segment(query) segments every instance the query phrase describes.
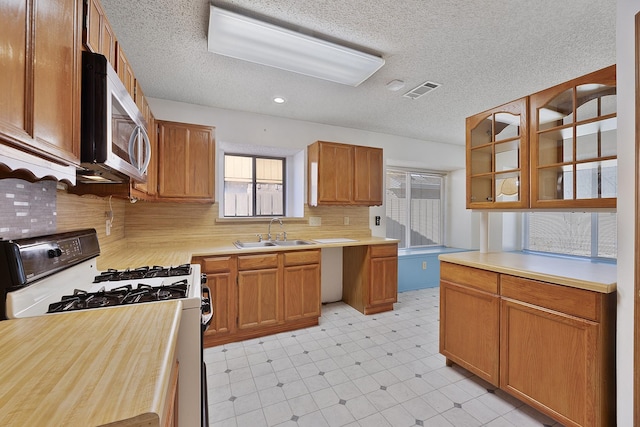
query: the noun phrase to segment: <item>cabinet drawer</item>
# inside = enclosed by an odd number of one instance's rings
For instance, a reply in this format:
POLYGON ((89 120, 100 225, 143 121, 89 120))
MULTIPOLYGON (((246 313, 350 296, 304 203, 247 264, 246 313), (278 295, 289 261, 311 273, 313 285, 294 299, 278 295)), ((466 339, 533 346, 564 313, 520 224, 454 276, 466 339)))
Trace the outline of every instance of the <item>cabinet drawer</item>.
POLYGON ((574 288, 506 275, 501 275, 501 294, 503 297, 510 298, 567 314, 595 321, 600 321, 600 294, 596 292, 574 288))
POLYGON ((384 245, 370 245, 370 253, 371 257, 386 257, 397 256, 398 252, 397 248, 397 244, 388 244, 384 245))
POLYGON ((284 265, 287 266, 295 265, 312 264, 318 264, 320 261, 320 250, 306 250, 304 251, 298 251, 286 252, 283 254, 284 258, 284 265))
POLYGON ((238 269, 241 270, 262 269, 267 268, 278 268, 278 254, 273 253, 271 254, 261 254, 241 256, 238 257, 238 269))
POLYGON ((227 272, 231 270, 231 264, 232 256, 222 256, 220 257, 209 257, 201 259, 201 263, 203 272, 217 273, 218 272, 227 272))
POLYGON ((440 279, 458 284, 467 286, 492 293, 498 293, 498 273, 494 272, 445 262, 441 262, 440 269, 440 279))

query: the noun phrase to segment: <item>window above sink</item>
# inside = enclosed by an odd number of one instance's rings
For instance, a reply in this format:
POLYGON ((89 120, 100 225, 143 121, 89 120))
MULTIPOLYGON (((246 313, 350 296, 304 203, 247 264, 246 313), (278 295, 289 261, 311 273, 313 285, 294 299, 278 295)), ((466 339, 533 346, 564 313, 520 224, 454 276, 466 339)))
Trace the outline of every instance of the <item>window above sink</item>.
POLYGON ((304 216, 305 150, 244 144, 226 143, 219 143, 217 173, 218 191, 220 203, 220 218, 239 219, 272 217, 273 215, 300 218, 304 216))

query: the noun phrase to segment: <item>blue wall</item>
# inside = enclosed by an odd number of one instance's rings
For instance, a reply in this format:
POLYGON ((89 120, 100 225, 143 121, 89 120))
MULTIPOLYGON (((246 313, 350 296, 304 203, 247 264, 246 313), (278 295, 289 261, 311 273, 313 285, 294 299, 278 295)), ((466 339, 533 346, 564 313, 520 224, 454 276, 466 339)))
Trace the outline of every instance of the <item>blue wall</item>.
POLYGON ((440 254, 445 253, 462 252, 467 250, 463 249, 443 247, 432 247, 434 248, 412 249, 400 249, 398 256, 398 292, 435 287, 439 286, 440 274, 440 264, 438 258, 440 254), (426 261, 426 269, 423 269, 423 265, 426 261))

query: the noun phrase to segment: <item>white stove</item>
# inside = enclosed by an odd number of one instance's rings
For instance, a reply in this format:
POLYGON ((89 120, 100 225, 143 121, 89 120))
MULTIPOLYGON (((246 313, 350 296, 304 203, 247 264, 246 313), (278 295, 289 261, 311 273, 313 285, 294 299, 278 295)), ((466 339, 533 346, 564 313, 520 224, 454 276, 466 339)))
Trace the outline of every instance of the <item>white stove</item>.
POLYGON ((212 317, 207 288, 201 285, 205 280, 198 264, 187 264, 179 266, 148 266, 122 270, 97 271, 96 260, 100 253, 96 230, 90 229, 10 241, 0 240, 0 320, 49 315, 59 315, 76 310, 103 309, 118 305, 148 303, 155 304, 170 299, 180 299, 183 307, 178 338, 177 356, 179 361, 179 426, 208 426, 206 391, 206 368, 202 360, 202 334, 212 317))

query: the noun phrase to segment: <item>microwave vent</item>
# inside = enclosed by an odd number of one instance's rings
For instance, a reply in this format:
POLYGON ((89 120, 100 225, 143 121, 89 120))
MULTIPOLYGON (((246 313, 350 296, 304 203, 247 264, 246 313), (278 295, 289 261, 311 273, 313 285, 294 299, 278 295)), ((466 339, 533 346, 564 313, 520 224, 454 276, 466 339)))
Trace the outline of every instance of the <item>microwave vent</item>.
POLYGON ((402 96, 414 99, 416 99, 436 89, 442 85, 431 81, 427 81, 406 93, 402 96))

